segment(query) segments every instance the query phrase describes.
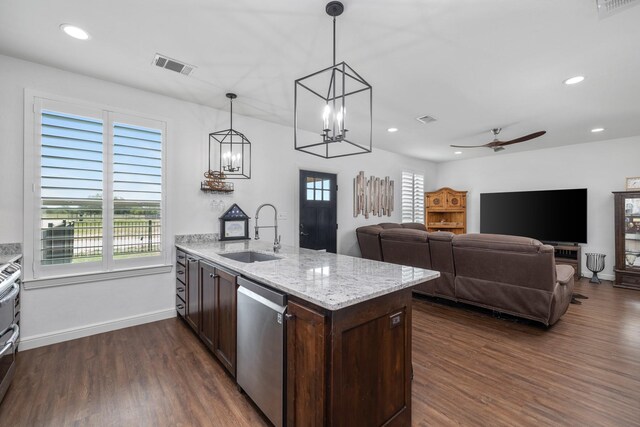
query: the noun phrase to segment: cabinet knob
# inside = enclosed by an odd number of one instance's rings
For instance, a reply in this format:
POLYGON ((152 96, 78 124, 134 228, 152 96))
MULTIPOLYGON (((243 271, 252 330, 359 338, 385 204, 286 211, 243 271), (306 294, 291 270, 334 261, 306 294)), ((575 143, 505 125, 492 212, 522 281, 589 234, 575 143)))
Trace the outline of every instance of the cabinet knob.
POLYGON ((211 272, 209 275, 210 278, 213 278, 214 276, 213 272, 212 274, 211 272))
POLYGON ((285 313, 285 319, 287 320, 291 320, 295 319, 295 315, 287 313, 286 315, 285 313))

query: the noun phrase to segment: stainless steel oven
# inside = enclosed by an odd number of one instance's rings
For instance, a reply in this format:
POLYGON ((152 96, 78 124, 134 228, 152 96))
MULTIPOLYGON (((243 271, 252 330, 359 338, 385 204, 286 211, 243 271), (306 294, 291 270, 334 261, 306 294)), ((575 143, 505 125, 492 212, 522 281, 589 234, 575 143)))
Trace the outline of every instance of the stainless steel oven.
POLYGON ((20 301, 19 297, 20 287, 20 265, 16 259, 11 262, 0 266, 0 403, 4 397, 15 372, 15 365, 17 348, 20 334, 19 324, 20 312, 20 301))

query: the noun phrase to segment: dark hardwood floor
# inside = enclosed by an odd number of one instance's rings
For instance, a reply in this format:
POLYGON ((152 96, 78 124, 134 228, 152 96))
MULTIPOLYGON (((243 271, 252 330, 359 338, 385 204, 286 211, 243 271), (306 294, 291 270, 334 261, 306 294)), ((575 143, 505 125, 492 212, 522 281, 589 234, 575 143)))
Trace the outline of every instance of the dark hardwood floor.
MULTIPOLYGON (((640 425, 640 292, 612 287, 609 282, 595 286, 582 279, 576 290, 590 297, 581 305, 571 305, 567 314, 551 329, 524 321, 496 318, 486 311, 429 300, 415 300, 413 326, 413 426, 466 425, 558 425, 625 426, 640 425)), ((181 321, 171 319, 18 353, 17 375, 0 408, 0 425, 14 426, 257 426, 266 424, 246 397, 239 393, 230 377, 181 321)))

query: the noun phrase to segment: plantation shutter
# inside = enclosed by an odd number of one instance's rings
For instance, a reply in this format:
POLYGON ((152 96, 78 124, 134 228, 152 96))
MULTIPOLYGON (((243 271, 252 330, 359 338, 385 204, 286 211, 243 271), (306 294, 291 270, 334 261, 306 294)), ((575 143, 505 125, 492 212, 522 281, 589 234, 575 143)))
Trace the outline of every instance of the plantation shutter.
POLYGON ((116 122, 113 126, 113 193, 114 197, 113 250, 114 258, 125 258, 134 254, 141 255, 158 255, 161 249, 162 151, 162 130, 154 129, 116 122))
POLYGON ((413 205, 413 196, 414 192, 413 187, 413 173, 403 172, 402 175, 402 222, 413 222, 413 214, 414 210, 413 205))
POLYGON ((413 222, 424 223, 424 176, 422 175, 414 174, 414 217, 413 222))
POLYGON ((407 172, 402 172, 402 222, 417 222, 424 223, 424 176, 407 172))
POLYGON ((101 260, 102 254, 103 156, 103 125, 102 120, 57 112, 42 110, 41 115, 40 186, 40 214, 41 254, 40 259, 42 265, 101 260), (81 228, 85 233, 77 231, 81 228))

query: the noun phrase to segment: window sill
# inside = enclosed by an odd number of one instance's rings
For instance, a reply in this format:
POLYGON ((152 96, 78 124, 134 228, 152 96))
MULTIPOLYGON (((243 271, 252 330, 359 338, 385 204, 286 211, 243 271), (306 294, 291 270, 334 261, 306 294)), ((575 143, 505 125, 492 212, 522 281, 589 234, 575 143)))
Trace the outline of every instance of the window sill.
POLYGON ((42 288, 62 286, 104 281, 132 277, 151 275, 168 273, 172 271, 173 265, 157 265, 155 266, 139 267, 114 271, 90 273, 67 275, 43 278, 27 280, 23 280, 23 286, 25 290, 30 290, 42 288))

